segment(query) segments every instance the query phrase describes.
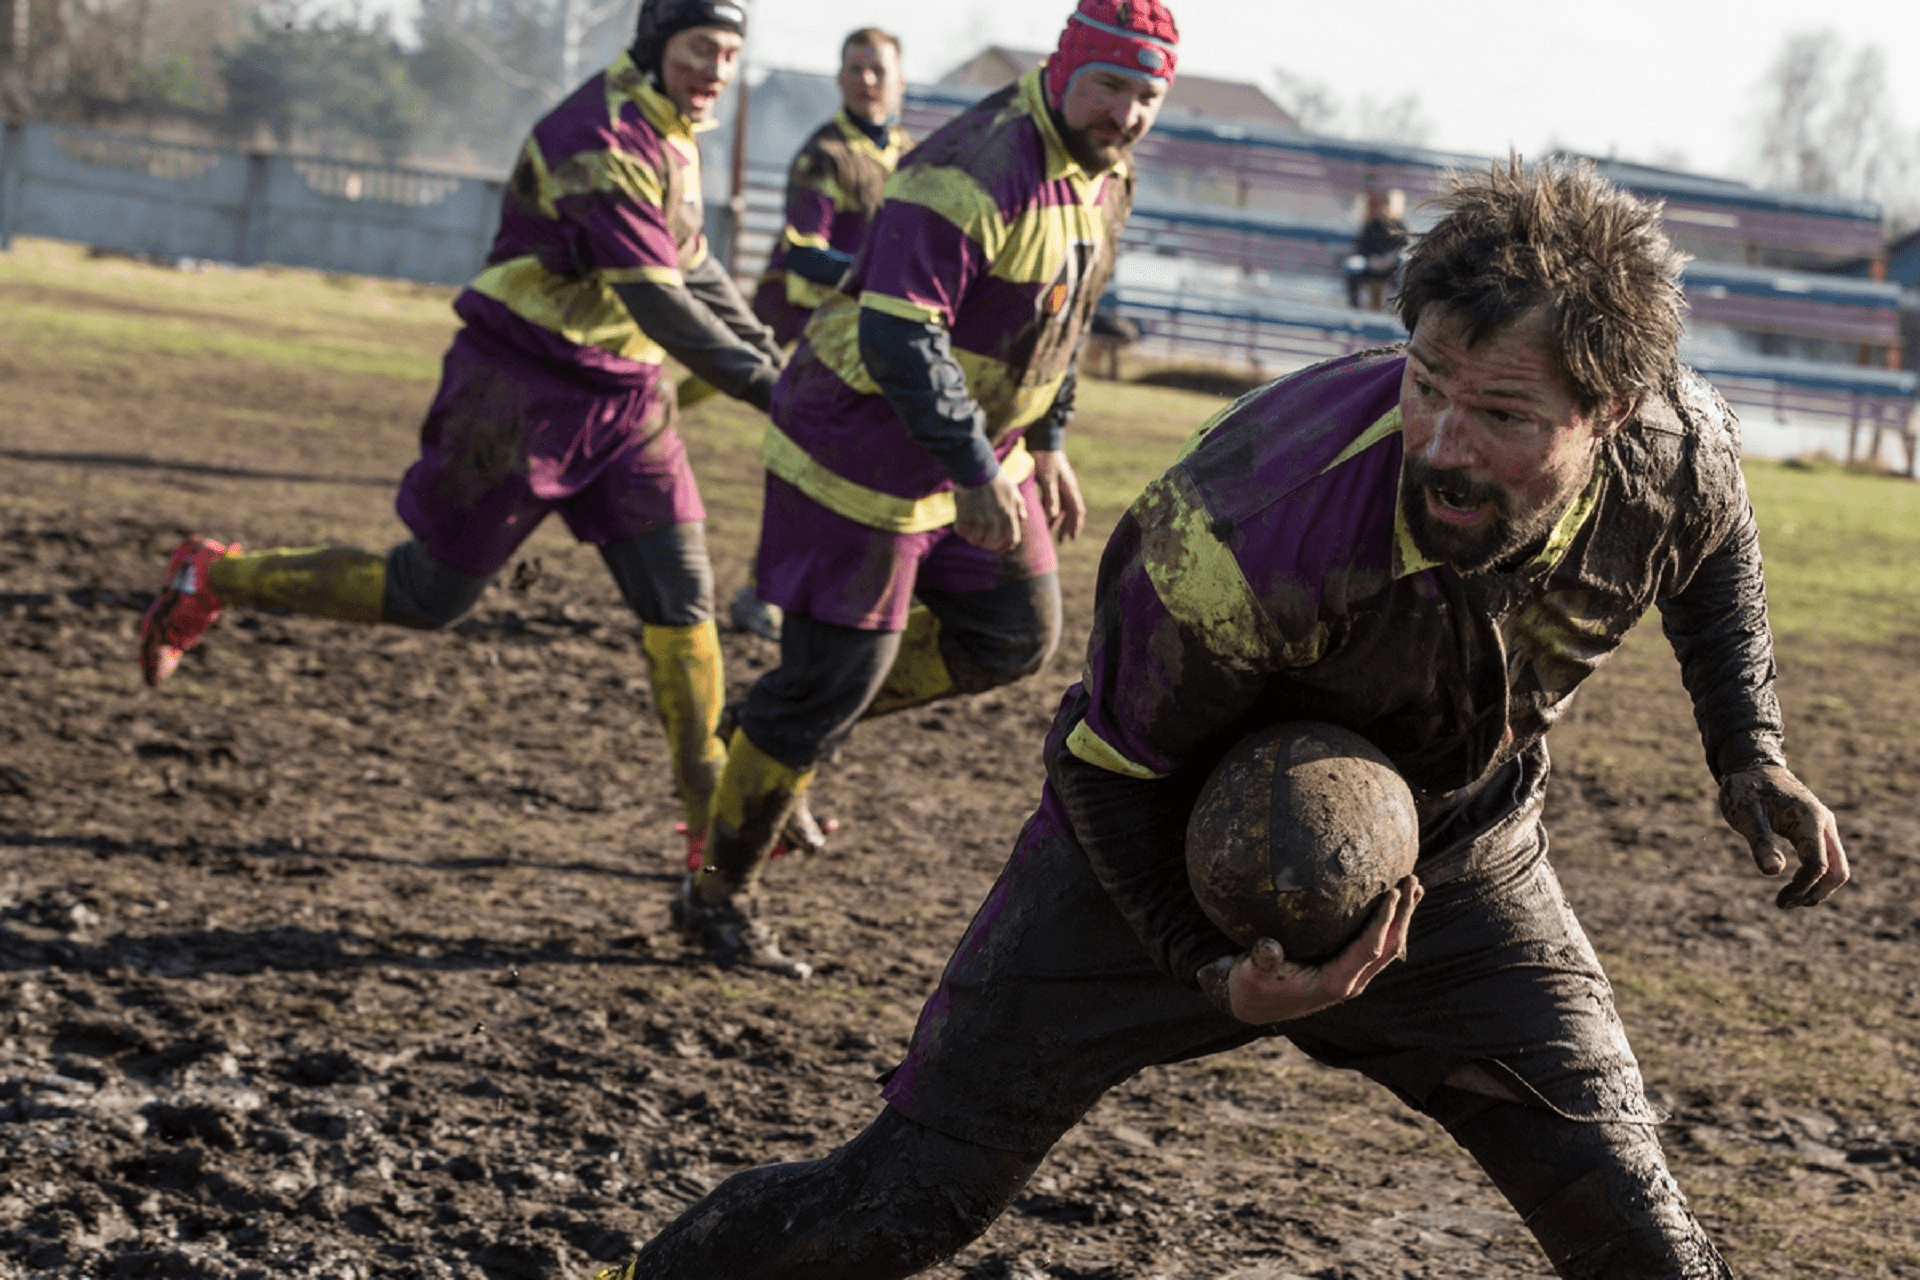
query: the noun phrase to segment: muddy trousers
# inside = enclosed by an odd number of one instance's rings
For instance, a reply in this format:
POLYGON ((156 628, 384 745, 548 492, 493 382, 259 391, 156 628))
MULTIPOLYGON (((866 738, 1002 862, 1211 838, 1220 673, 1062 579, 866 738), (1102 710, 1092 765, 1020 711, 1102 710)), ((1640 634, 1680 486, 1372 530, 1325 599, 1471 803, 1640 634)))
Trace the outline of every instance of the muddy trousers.
MULTIPOLYGON (((602 1273, 603 1280, 894 1280, 940 1264, 978 1237, 1016 1197, 1040 1161, 948 1137, 888 1109, 855 1139, 820 1161, 763 1167, 735 1175, 667 1226, 627 1267, 602 1273)), ((1522 1215, 1559 1275, 1570 1280, 1724 1280, 1732 1275, 1681 1200, 1649 1126, 1576 1122, 1538 1108, 1442 1088, 1427 1109, 1472 1154, 1522 1215)))
MULTIPOLYGON (((724 675, 713 617, 714 583, 701 523, 688 521, 598 548, 625 601, 643 623, 642 645, 658 714, 668 741, 677 789, 693 828, 704 827, 723 754, 714 736, 724 699, 724 675)), ((437 560, 418 539, 400 543, 383 554, 342 547, 268 550, 216 560, 211 583, 224 603, 269 608, 363 623, 383 623, 421 630, 439 630, 462 618, 480 598, 492 576, 463 573, 437 560)))
POLYGON ((750 888, 799 796, 810 783, 816 766, 865 717, 907 709, 959 694, 985 691, 1036 672, 1056 647, 1062 624, 1057 572, 968 592, 922 591, 902 633, 829 624, 802 614, 787 614, 782 626, 780 666, 757 680, 738 712, 738 724, 716 798, 707 848, 702 891, 716 897, 750 888))

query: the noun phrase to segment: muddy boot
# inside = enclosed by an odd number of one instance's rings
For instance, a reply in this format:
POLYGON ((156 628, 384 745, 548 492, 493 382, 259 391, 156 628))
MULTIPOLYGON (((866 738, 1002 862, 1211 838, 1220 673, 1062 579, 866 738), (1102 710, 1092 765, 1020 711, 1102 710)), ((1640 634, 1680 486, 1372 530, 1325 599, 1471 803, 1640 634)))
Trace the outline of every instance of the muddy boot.
POLYGON ((669 909, 675 928, 690 942, 703 947, 724 969, 744 965, 801 981, 812 973, 812 965, 787 956, 780 948, 777 934, 758 917, 757 903, 750 897, 735 898, 724 889, 721 876, 712 873, 687 875, 669 909))
POLYGON ((755 634, 774 642, 779 641, 783 620, 783 613, 779 606, 769 604, 759 599, 754 584, 750 582, 742 587, 729 605, 729 618, 736 629, 755 634))
POLYGON ((828 836, 839 828, 835 819, 817 820, 812 812, 806 794, 803 792, 796 796, 794 807, 781 829, 779 839, 770 854, 770 858, 818 856, 825 851, 828 836))

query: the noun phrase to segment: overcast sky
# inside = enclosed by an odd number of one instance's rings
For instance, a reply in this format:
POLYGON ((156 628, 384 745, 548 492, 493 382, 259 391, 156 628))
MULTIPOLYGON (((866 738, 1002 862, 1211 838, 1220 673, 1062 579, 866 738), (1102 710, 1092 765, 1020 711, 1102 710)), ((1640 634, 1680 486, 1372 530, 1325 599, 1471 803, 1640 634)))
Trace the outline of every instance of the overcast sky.
MULTIPOLYGON (((1832 28, 1853 52, 1872 41, 1885 51, 1896 108, 1906 132, 1920 131, 1920 0, 1422 0, 1333 0, 1309 5, 1278 0, 1172 0, 1182 32, 1181 69, 1216 77, 1268 84, 1275 68, 1325 84, 1343 102, 1417 95, 1435 147, 1478 154, 1537 153, 1553 146, 1647 161, 1678 161, 1703 172, 1743 176, 1759 81, 1789 34, 1832 28)), ((909 79, 932 81, 988 43, 1043 50, 1052 46, 1073 0, 751 0, 750 59, 765 66, 831 71, 843 33, 860 25, 880 25, 902 36, 909 79)), ((370 0, 369 10, 390 9, 406 28, 416 0, 370 0)))
MULTIPOLYGON (((1854 51, 1870 40, 1883 48, 1903 125, 1920 132, 1920 2, 1908 0, 1523 0, 1363 0, 1310 4, 1273 0, 1171 0, 1182 34, 1180 68, 1211 76, 1267 83, 1275 67, 1328 85, 1342 101, 1416 94, 1432 129, 1431 146, 1480 154, 1534 153, 1551 145, 1645 160, 1680 157, 1702 172, 1733 173, 1743 158, 1759 80, 1789 34, 1831 27, 1854 51)), ((843 31, 871 22, 901 35, 910 79, 931 81, 987 43, 1043 50, 1052 47, 1072 0, 844 0, 753 0, 749 56, 767 65, 831 70, 843 31)))

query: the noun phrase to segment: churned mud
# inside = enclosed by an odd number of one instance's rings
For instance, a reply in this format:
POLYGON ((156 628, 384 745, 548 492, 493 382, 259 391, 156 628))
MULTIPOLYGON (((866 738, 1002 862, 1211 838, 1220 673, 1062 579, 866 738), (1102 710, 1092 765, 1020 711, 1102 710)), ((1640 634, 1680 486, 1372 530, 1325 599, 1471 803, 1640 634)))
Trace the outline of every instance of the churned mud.
MULTIPOLYGON (((254 613, 230 615, 162 690, 144 689, 133 658, 136 622, 174 539, 190 531, 298 546, 342 537, 376 548, 397 535, 389 504, 431 386, 290 379, 185 354, 167 375, 125 369, 124 418, 82 410, 86 380, 60 366, 9 365, 0 467, 0 1277, 588 1277, 735 1170, 824 1153, 864 1125, 925 995, 1038 792, 1038 743, 1085 634, 1092 550, 1068 558, 1069 646, 1023 685, 866 725, 817 786, 815 809, 843 823, 823 858, 772 867, 766 899, 789 948, 819 968, 806 984, 715 968, 672 936, 666 910, 681 857, 634 625, 593 553, 551 528, 449 634, 425 635, 254 613)), ((1785 915, 1717 819, 1673 665, 1650 630, 1599 680, 1556 736, 1555 865, 1613 974, 1681 1185, 1743 1276, 1920 1276, 1920 1126, 1913 1097, 1920 1058, 1913 664, 1920 648, 1782 654, 1796 762, 1835 807, 1861 876, 1829 909, 1785 915)), ((1008 1215, 937 1277, 1090 1280, 1541 1276, 1545 1264, 1514 1216, 1438 1130, 1365 1082, 1322 1069, 1280 1043, 1149 1073, 1110 1098, 1058 1148, 1008 1215)), ((753 509, 717 502, 713 521, 722 600, 744 579, 753 509)), ((706 445, 689 425, 697 469, 754 490, 752 453, 706 445)), ((726 635, 730 681, 740 692, 775 656, 762 639, 726 635)))

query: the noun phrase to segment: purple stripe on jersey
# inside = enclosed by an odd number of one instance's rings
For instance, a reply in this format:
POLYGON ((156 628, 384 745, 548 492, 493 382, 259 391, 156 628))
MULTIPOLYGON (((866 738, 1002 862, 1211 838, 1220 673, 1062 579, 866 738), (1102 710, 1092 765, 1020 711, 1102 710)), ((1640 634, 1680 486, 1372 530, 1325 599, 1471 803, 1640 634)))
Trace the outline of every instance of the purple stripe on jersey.
POLYGON ((1052 282, 1015 282, 990 274, 978 278, 968 295, 967 304, 949 327, 950 341, 957 348, 996 359, 1019 362, 1018 353, 1009 352, 1009 345, 1022 337, 1033 338, 1035 325, 1041 318, 1042 296, 1052 282))
POLYGON ((575 274, 591 268, 610 269, 679 264, 679 250, 672 230, 667 226, 663 212, 658 206, 642 203, 622 195, 598 192, 564 198, 557 206, 563 225, 580 228, 584 233, 583 242, 589 257, 573 265, 575 274))
POLYGON ((878 212, 847 286, 855 298, 865 289, 910 301, 939 312, 949 326, 974 280, 990 265, 974 242, 946 217, 923 205, 888 200, 878 212))

